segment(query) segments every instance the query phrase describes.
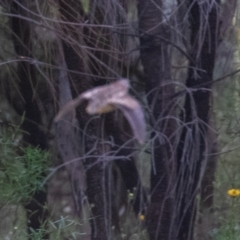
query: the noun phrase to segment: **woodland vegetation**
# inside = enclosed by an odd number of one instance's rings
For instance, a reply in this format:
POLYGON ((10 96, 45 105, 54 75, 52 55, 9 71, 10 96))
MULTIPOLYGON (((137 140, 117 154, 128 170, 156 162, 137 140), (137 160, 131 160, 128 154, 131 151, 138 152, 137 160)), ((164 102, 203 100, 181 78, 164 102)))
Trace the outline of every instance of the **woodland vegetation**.
POLYGON ((125 240, 175 240, 238 239, 240 232, 239 211, 240 181, 239 146, 240 93, 239 74, 239 36, 238 0, 47 0, 1 0, 0 5, 0 160, 0 239, 38 240, 42 239, 125 240), (111 83, 123 78, 129 79, 131 87, 129 94, 140 102, 148 129, 144 144, 139 144, 133 136, 134 132, 120 110, 103 114, 90 115, 86 112, 87 100, 56 123, 53 119, 66 103, 88 90, 111 83))

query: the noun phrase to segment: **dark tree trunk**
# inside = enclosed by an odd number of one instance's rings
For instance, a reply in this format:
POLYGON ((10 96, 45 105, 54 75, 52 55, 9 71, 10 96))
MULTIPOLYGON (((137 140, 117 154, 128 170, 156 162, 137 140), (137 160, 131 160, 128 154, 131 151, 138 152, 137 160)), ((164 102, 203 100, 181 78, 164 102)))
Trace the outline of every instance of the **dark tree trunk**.
MULTIPOLYGON (((101 157, 104 151, 104 146, 98 142, 100 129, 101 125, 99 119, 91 120, 85 109, 86 105, 82 104, 77 109, 76 116, 80 124, 80 128, 84 133, 82 136, 85 148, 85 157, 91 150, 91 155, 95 157, 88 158, 85 162, 86 174, 87 193, 89 204, 91 207, 91 220, 90 218, 92 240, 106 240, 111 238, 110 234, 111 218, 109 215, 109 194, 106 182, 107 182, 108 168, 101 157)), ((85 68, 88 64, 88 60, 81 48, 81 44, 83 44, 83 30, 70 25, 62 26, 65 30, 66 36, 70 37, 72 41, 78 44, 72 45, 68 43, 67 39, 63 38, 63 46, 66 64, 69 70, 81 73, 86 73, 89 71, 85 68)), ((70 23, 78 22, 82 22, 84 16, 82 8, 79 2, 59 0, 60 10, 64 19, 70 23)), ((71 73, 69 74, 70 80, 70 84, 73 96, 74 98, 82 92, 94 86, 92 79, 83 74, 71 73)))
POLYGON ((177 227, 178 231, 177 236, 179 240, 188 240, 193 239, 193 229, 196 213, 196 196, 201 179, 200 176, 203 162, 205 159, 204 155, 207 150, 206 146, 207 141, 210 107, 211 85, 210 83, 213 78, 213 72, 215 60, 215 53, 218 41, 219 7, 219 1, 213 2, 209 1, 199 5, 196 0, 190 7, 189 12, 189 19, 191 30, 191 61, 189 65, 188 77, 185 85, 190 88, 186 96, 184 110, 182 114, 182 118, 184 125, 178 149, 178 183, 176 200, 181 202, 177 211, 177 227), (200 83, 202 87, 197 87, 200 83), (205 82, 209 84, 204 85, 205 82))
MULTIPOLYGON (((131 157, 130 160, 117 160, 116 163, 119 168, 122 175, 123 180, 125 184, 126 189, 131 193, 135 193, 134 198, 132 202, 131 203, 133 207, 134 213, 137 215, 145 213, 145 210, 147 206, 147 196, 145 191, 142 185, 140 180, 138 171, 134 161, 134 157, 131 157)), ((126 148, 119 152, 120 157, 121 156, 127 156, 131 155, 132 151, 132 149, 128 149, 126 148)))
POLYGON ((174 124, 170 116, 175 114, 170 112, 171 104, 169 96, 173 95, 174 87, 171 83, 171 47, 166 43, 170 38, 170 28, 163 22, 162 11, 162 0, 138 0, 138 6, 139 26, 141 37, 140 36, 141 58, 144 69, 146 82, 146 92, 151 113, 150 118, 151 124, 153 131, 151 135, 153 152, 152 153, 151 182, 151 202, 148 209, 147 220, 147 226, 151 240, 164 239, 169 239, 171 231, 172 213, 171 185, 174 172, 171 163, 174 158, 173 153, 173 147, 174 140, 170 137, 174 129, 174 124), (160 40, 165 38, 165 42, 160 40))
MULTIPOLYGON (((46 134, 42 131, 43 127, 40 108, 37 102, 35 90, 36 82, 36 72, 34 67, 29 60, 32 56, 31 54, 32 50, 32 40, 30 30, 30 26, 27 21, 17 17, 11 17, 11 23, 13 42, 16 53, 21 61, 18 62, 18 69, 17 69, 19 81, 19 88, 21 96, 23 109, 16 108, 16 110, 20 115, 24 115, 24 120, 21 127, 26 133, 23 137, 24 142, 40 148, 44 150, 48 148, 47 139, 46 134)), ((48 215, 45 207, 47 198, 46 195, 46 191, 37 191, 31 201, 27 204, 25 206, 27 212, 28 228, 29 234, 31 228, 37 231, 37 230, 41 228, 48 215)), ((28 12, 21 7, 19 1, 13 1, 11 5, 11 13, 24 17, 28 16, 28 12)), ((27 1, 20 1, 27 8, 27 1)), ((49 238, 45 234, 44 239, 49 238)))
POLYGON ((136 164, 135 163, 135 157, 132 155, 135 150, 134 144, 130 141, 129 136, 124 135, 125 132, 131 132, 131 130, 124 118, 118 118, 117 122, 114 114, 107 114, 105 118, 106 122, 106 131, 108 135, 112 136, 114 141, 114 145, 112 149, 116 154, 116 156, 122 156, 128 159, 122 159, 114 161, 118 167, 122 176, 123 181, 126 188, 130 193, 134 193, 134 198, 131 204, 132 204, 134 213, 137 215, 141 213, 145 213, 147 205, 147 195, 142 185, 136 164), (111 126, 111 128, 108 127, 111 126), (126 143, 129 142, 129 144, 126 143))
MULTIPOLYGON (((82 200, 84 199, 86 184, 86 179, 84 166, 82 161, 71 161, 80 157, 80 152, 81 152, 79 148, 80 142, 79 132, 77 130, 78 125, 75 116, 74 112, 67 115, 59 122, 55 124, 56 128, 56 136, 55 138, 58 152, 61 157, 61 159, 65 164, 71 184, 72 190, 72 202, 74 203, 73 210, 74 208, 73 215, 80 217, 82 212, 82 200)), ((63 53, 62 43, 59 39, 58 46, 56 55, 57 57, 56 64, 61 68, 59 72, 59 79, 57 85, 57 90, 59 97, 59 102, 60 108, 65 105, 68 101, 72 100, 72 96, 70 86, 70 82, 68 77, 67 68, 65 61, 65 57, 63 53)))

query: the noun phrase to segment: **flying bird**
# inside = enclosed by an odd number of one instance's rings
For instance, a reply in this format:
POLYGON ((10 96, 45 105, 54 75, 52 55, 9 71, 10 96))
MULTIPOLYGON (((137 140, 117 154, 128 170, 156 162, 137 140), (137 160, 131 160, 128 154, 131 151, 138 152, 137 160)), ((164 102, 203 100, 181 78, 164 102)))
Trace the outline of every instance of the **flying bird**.
POLYGON ((132 129, 134 136, 140 144, 144 144, 145 137, 146 125, 143 111, 138 101, 128 94, 128 91, 130 87, 129 80, 127 79, 121 79, 112 83, 104 86, 96 87, 81 94, 76 98, 70 101, 61 109, 57 115, 54 120, 57 122, 58 121, 75 108, 84 100, 88 100, 88 104, 86 110, 87 113, 91 115, 96 114, 101 114, 113 111, 117 109, 121 111, 128 121, 132 129))

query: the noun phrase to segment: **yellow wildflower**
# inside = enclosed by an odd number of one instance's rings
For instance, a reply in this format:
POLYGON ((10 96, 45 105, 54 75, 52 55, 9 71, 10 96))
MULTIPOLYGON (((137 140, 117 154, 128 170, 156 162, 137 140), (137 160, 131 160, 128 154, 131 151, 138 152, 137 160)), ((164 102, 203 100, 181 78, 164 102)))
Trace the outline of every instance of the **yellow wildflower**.
POLYGON ((229 189, 228 191, 228 195, 232 197, 236 197, 240 195, 240 189, 229 189))
POLYGON ((144 221, 145 219, 145 217, 142 213, 140 216, 139 214, 139 219, 140 221, 144 221))

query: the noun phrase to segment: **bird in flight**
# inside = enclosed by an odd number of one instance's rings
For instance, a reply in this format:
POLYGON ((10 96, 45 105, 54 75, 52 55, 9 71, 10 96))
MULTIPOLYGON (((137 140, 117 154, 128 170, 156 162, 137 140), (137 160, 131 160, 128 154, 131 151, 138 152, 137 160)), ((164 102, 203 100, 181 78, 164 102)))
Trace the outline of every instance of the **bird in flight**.
POLYGON ((130 87, 129 80, 127 79, 121 79, 113 83, 104 86, 96 87, 90 90, 86 91, 81 94, 76 98, 70 101, 62 108, 54 119, 56 122, 63 118, 67 114, 73 110, 84 100, 88 100, 88 104, 86 110, 87 113, 91 115, 96 114, 101 114, 113 111, 117 109, 121 111, 128 121, 132 129, 134 136, 140 144, 144 144, 145 137, 146 125, 143 111, 138 101, 128 94, 128 91, 130 87))

